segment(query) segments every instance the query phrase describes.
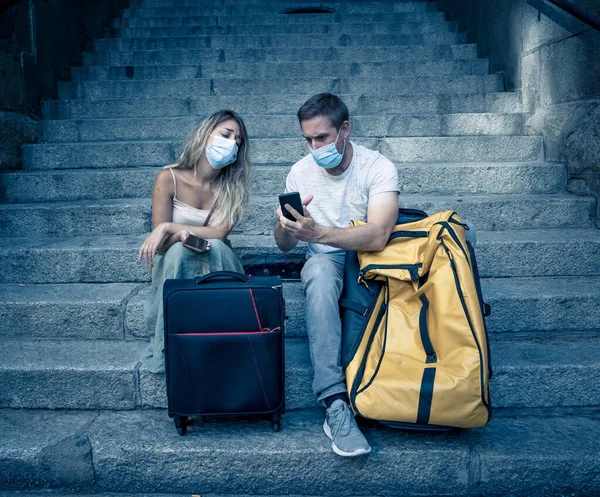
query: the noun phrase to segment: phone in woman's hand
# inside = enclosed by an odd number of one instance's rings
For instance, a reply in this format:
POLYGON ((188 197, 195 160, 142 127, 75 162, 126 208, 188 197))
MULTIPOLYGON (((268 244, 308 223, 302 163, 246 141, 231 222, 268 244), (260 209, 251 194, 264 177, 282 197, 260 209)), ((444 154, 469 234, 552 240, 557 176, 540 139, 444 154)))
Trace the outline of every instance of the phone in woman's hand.
POLYGON ((289 220, 295 222, 296 220, 292 214, 285 208, 285 204, 289 205, 302 215, 304 214, 303 206, 301 200, 300 194, 297 192, 284 193, 286 194, 279 195, 279 200, 283 216, 289 220))
POLYGON ((190 233, 188 237, 184 243, 183 241, 183 245, 189 249, 195 252, 200 253, 205 251, 208 245, 208 241, 195 235, 190 233))

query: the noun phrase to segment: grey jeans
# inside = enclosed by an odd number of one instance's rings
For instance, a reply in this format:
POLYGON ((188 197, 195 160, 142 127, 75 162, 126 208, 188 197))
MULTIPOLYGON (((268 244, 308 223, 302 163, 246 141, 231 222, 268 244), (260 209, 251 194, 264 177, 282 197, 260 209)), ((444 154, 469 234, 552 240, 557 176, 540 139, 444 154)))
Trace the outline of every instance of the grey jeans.
POLYGON ((314 370, 313 391, 321 403, 326 397, 339 393, 346 392, 345 376, 341 363, 341 322, 338 302, 342 291, 343 283, 345 251, 337 251, 324 254, 315 254, 308 259, 301 273, 301 277, 304 289, 306 325, 309 342, 311 360, 314 370))
MULTIPOLYGON (((310 350, 310 356, 314 371, 313 390, 319 402, 323 403, 325 398, 338 393, 348 392, 345 382, 345 375, 341 363, 341 349, 342 337, 341 322, 338 303, 343 288, 345 251, 341 250, 324 254, 315 254, 308 259, 301 273, 305 297, 305 318, 310 350)), ((467 232, 467 239, 474 247, 476 243, 476 233, 475 226, 469 221, 463 221, 470 228, 467 232)))

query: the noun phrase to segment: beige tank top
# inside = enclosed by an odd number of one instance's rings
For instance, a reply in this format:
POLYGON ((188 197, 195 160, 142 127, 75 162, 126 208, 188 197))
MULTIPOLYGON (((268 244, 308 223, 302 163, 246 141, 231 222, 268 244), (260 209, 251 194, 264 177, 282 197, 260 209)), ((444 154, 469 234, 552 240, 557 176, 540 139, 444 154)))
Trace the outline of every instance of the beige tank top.
MULTIPOLYGON (((169 169, 172 175, 174 183, 174 192, 172 216, 172 222, 178 224, 197 226, 203 226, 209 213, 209 210, 199 209, 193 207, 177 199, 176 176, 171 166, 169 169)), ((210 222, 206 225, 210 226, 210 222)))

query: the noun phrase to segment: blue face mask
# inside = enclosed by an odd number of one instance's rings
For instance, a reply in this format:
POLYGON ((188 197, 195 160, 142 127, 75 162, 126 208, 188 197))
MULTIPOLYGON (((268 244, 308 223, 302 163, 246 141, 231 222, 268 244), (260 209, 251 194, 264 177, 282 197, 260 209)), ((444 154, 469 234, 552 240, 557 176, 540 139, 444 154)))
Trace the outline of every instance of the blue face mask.
POLYGON ((238 146, 235 140, 226 139, 220 136, 213 136, 213 142, 205 149, 207 158, 210 165, 215 169, 221 169, 233 163, 237 159, 238 146))
POLYGON ((336 137, 336 139, 333 143, 326 145, 315 150, 309 149, 317 165, 326 169, 336 168, 341 163, 345 150, 346 143, 344 140, 344 147, 341 154, 337 151, 336 144, 341 131, 341 126, 336 137))

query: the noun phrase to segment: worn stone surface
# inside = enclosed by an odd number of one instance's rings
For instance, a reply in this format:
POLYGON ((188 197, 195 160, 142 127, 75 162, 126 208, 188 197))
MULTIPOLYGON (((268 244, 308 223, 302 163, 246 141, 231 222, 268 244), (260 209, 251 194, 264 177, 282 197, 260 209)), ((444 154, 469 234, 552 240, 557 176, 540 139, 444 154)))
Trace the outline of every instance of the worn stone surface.
MULTIPOLYGON (((584 228, 593 226, 595 198, 553 194, 555 195, 471 196, 459 197, 404 195, 399 200, 400 207, 421 209, 427 212, 438 212, 453 209, 462 217, 471 220, 480 230, 509 230, 555 228, 584 228)), ((124 199, 104 201, 81 201, 76 203, 7 204, 1 207, 0 234, 10 237, 23 237, 33 232, 41 236, 73 235, 78 236, 149 233, 151 229, 151 199, 124 199)), ((275 210, 277 206, 277 197, 262 197, 254 196, 246 211, 243 219, 233 231, 240 234, 259 235, 269 235, 277 221, 275 210)))
MULTIPOLYGON (((217 62, 234 63, 281 62, 305 62, 306 48, 292 46, 252 48, 244 47, 223 49, 218 51, 207 48, 204 39, 193 36, 178 36, 165 38, 110 38, 96 41, 97 51, 88 53, 85 58, 86 66, 115 66, 186 65, 213 64, 217 62)), ((402 61, 408 62, 475 59, 477 54, 474 45, 464 43, 435 45, 431 44, 421 44, 399 45, 395 47, 393 52, 386 47, 377 46, 369 47, 332 46, 315 52, 313 60, 317 62, 336 61, 349 63, 402 61)), ((252 101, 245 100, 244 105, 252 105, 252 101)), ((309 91, 302 101, 311 96, 309 91)), ((273 98, 282 98, 274 94, 273 98)), ((233 95, 227 98, 237 98, 233 95)))
MULTIPOLYGON (((0 311, 0 332, 3 338, 102 339, 147 339, 149 335, 144 323, 144 302, 151 291, 148 285, 112 284, 26 285, 22 287, 15 285, 0 285, 0 295, 4 306, 0 311)), ((484 300, 492 306, 492 314, 486 319, 488 331, 506 338, 526 335, 541 339, 566 333, 591 334, 598 333, 599 311, 596 304, 600 295, 599 277, 571 277, 551 278, 494 278, 482 280, 484 300)), ((304 298, 300 281, 285 281, 283 286, 286 303, 286 337, 306 337, 304 317, 304 298)))
MULTIPOLYGON (((558 193, 564 190, 568 173, 564 164, 543 162, 527 163, 461 163, 397 164, 400 181, 399 187, 401 196, 405 194, 465 195, 474 194, 543 194, 558 193)), ((56 201, 68 201, 137 198, 147 197, 151 194, 156 176, 159 172, 159 168, 140 167, 135 169, 47 171, 35 171, 0 175, 0 188, 5 203, 26 203, 56 201)), ((260 194, 276 196, 282 192, 289 169, 289 165, 255 166, 253 191, 260 194)), ((591 195, 591 191, 581 192, 581 196, 591 195)))
MULTIPOLYGON (((133 410, 137 407, 166 407, 164 376, 139 370, 138 360, 145 343, 138 341, 57 341, 4 340, 1 355, 0 379, 4 387, 0 395, 0 406, 13 408, 133 410)), ((600 388, 596 379, 600 371, 600 340, 596 337, 580 337, 572 341, 565 330, 563 337, 534 341, 527 339, 492 341, 491 347, 494 376, 491 383, 492 401, 496 407, 526 408, 547 407, 574 407, 597 406, 600 388)), ((311 388, 313 373, 306 339, 286 339, 286 405, 289 410, 306 409, 317 405, 311 388)))
POLYGON ((375 451, 368 458, 349 461, 336 457, 331 453, 321 428, 322 416, 317 413, 295 413, 284 416, 282 431, 274 437, 267 423, 207 424, 193 429, 186 437, 180 439, 164 412, 150 412, 144 418, 145 430, 140 430, 142 421, 136 413, 132 416, 108 415, 99 419, 90 432, 93 441, 95 465, 99 487, 106 490, 218 493, 259 493, 267 491, 277 493, 309 493, 346 495, 370 493, 381 495, 415 492, 433 494, 462 493, 468 485, 468 451, 460 436, 453 434, 434 437, 376 430, 366 432, 375 451), (167 467, 162 464, 164 451, 172 452, 167 467), (419 464, 419 451, 427 454, 427 464, 419 464), (253 476, 231 479, 232 474, 253 476), (179 450, 171 451, 175 443, 179 450), (446 464, 451 458, 455 464, 446 464))
POLYGON ((137 390, 138 378, 136 367, 139 352, 137 344, 131 345, 121 341, 109 341, 11 340, 3 339, 0 351, 0 376, 3 387, 0 391, 0 406, 13 408, 114 409, 133 409, 137 404, 137 390))
MULTIPOLYGON (((122 117, 136 118, 187 116, 204 116, 225 107, 231 107, 245 116, 250 115, 295 114, 304 101, 309 98, 310 94, 280 95, 256 96, 249 100, 241 95, 223 96, 217 95, 211 96, 183 98, 129 99, 92 101, 82 100, 61 100, 44 102, 45 114, 47 118, 62 119, 100 119, 122 117)), ((496 92, 465 95, 446 94, 448 95, 398 96, 394 97, 373 95, 369 96, 341 95, 348 108, 351 115, 378 115, 383 112, 396 114, 477 113, 493 112, 506 113, 519 112, 521 108, 519 93, 513 92, 500 93, 496 92)), ((139 52, 140 56, 145 53, 154 52, 139 52)))
POLYGON ((329 92, 354 94, 375 93, 386 95, 416 96, 431 94, 460 93, 470 94, 500 91, 502 87, 502 79, 498 75, 458 76, 439 78, 422 76, 408 77, 396 76, 388 78, 371 78, 364 76, 342 78, 334 77, 258 79, 230 78, 198 78, 191 80, 155 81, 95 81, 61 82, 59 86, 59 97, 68 99, 79 98, 94 100, 101 100, 109 98, 178 98, 183 94, 216 95, 267 95, 281 91, 282 86, 289 94, 316 92, 329 92))
POLYGON ((356 75, 370 75, 379 77, 390 76, 429 76, 468 75, 482 75, 488 73, 487 61, 482 59, 470 60, 415 61, 397 63, 391 62, 364 62, 360 64, 349 64, 345 62, 284 62, 234 63, 225 65, 221 62, 170 66, 160 65, 124 67, 101 66, 73 68, 73 80, 78 81, 94 80, 99 81, 128 80, 142 80, 195 79, 205 74, 209 75, 242 78, 257 77, 264 78, 293 77, 300 72, 307 77, 317 77, 324 73, 334 72, 341 77, 356 75))
POLYGON ((22 165, 22 160, 21 145, 35 143, 38 139, 38 123, 22 114, 11 112, 6 112, 0 111, 0 171, 21 169, 22 165))
POLYGON ((74 337, 88 339, 124 339, 124 334, 123 317, 129 297, 136 289, 138 285, 128 284, 86 285, 79 284, 61 285, 0 285, 0 338, 70 338, 74 337))
POLYGON ((597 405, 600 394, 600 384, 595 380, 600 372, 600 364, 596 364, 599 342, 594 339, 587 340, 581 339, 571 341, 567 336, 565 339, 542 343, 533 341, 523 342, 504 341, 494 343, 492 347, 492 364, 495 368, 491 386, 493 405, 505 407, 541 407, 575 405, 597 405))
MULTIPOLYGON (((378 151, 396 163, 469 162, 535 161, 542 160, 542 136, 457 136, 453 137, 359 138, 353 141, 359 144, 378 151)), ((28 169, 38 169, 109 168, 143 166, 160 166, 173 163, 183 147, 183 142, 154 141, 112 142, 56 143, 29 145, 24 147, 24 166, 28 169)), ((252 144, 252 156, 255 163, 270 164, 293 163, 306 155, 306 145, 298 138, 265 138, 254 140, 252 144)))
MULTIPOLYGON (((63 240, 20 238, 0 238, 0 264, 4 269, 0 274, 0 283, 80 283, 141 282, 149 280, 148 266, 137 261, 137 253, 145 235, 123 235, 106 237, 75 237, 63 240)), ((477 254, 481 277, 567 276, 600 274, 598 254, 600 249, 600 233, 593 229, 544 230, 478 231, 477 254)), ((231 237, 234 248, 245 265, 271 262, 304 261, 306 246, 301 243, 292 251, 285 254, 277 249, 271 236, 235 236, 231 237)))
POLYGON ((12 410, 2 409, 0 413, 0 432, 2 436, 0 447, 0 487, 4 492, 12 489, 57 488, 74 490, 91 489, 94 481, 94 472, 90 442, 85 432, 97 416, 95 412, 87 411, 73 412, 12 410))
POLYGON ((541 92, 541 105, 545 106, 567 102, 596 98, 600 97, 600 62, 595 55, 600 49, 600 33, 588 27, 586 31, 576 36, 570 37, 559 43, 554 43, 544 47, 541 51, 541 79, 542 83, 541 92))
POLYGON ((284 414, 282 432, 274 434, 266 421, 213 421, 191 426, 186 437, 179 437, 165 410, 135 412, 116 412, 99 415, 90 412, 0 411, 0 423, 8 429, 8 443, 0 445, 0 496, 5 497, 91 496, 110 497, 117 491, 148 497, 175 497, 176 491, 217 497, 231 494, 340 495, 409 495, 421 494, 545 496, 552 494, 592 496, 599 491, 596 444, 600 428, 598 419, 575 416, 564 418, 530 416, 526 419, 498 415, 485 428, 446 434, 417 434, 362 424, 373 451, 369 457, 358 460, 344 460, 331 453, 328 441, 321 429, 322 412, 318 410, 284 414), (72 475, 80 493, 73 493, 73 480, 58 481, 39 467, 40 453, 60 441, 84 437, 89 441, 94 464, 92 474, 87 466, 79 467, 80 453, 73 453, 64 466, 83 469, 72 475), (17 491, 9 489, 27 489, 33 482, 40 488, 56 487, 55 491, 17 491))
POLYGON ((600 174, 600 105, 595 105, 585 108, 585 114, 578 116, 577 123, 573 123, 573 127, 567 131, 564 144, 564 156, 567 162, 571 176, 580 177, 592 174, 600 174))
MULTIPOLYGON (((502 115, 495 113, 423 115, 394 115, 390 113, 384 116, 352 116, 352 137, 428 136, 497 135, 515 135, 523 133, 523 116, 515 113, 502 115)), ((59 120, 45 122, 43 126, 44 141, 57 142, 139 140, 185 140, 198 123, 199 118, 125 119, 75 121, 59 120)), ((245 122, 249 135, 254 138, 287 138, 299 129, 298 121, 295 115, 286 116, 246 116, 245 122)))
MULTIPOLYGON (((221 31, 213 34, 210 39, 210 44, 219 48, 219 41, 226 35, 230 41, 243 36, 277 36, 283 34, 294 36, 298 35, 311 34, 317 38, 310 37, 300 41, 309 44, 313 41, 324 45, 328 42, 336 41, 340 34, 355 36, 374 32, 380 34, 392 33, 396 35, 405 35, 431 33, 443 33, 449 31, 456 31, 456 26, 438 16, 433 17, 430 13, 408 14, 390 14, 384 29, 378 28, 384 18, 377 14, 364 13, 359 15, 349 15, 345 18, 349 24, 345 30, 339 25, 332 29, 325 30, 321 29, 316 32, 308 33, 304 32, 298 33, 294 30, 287 31, 280 29, 289 27, 289 24, 279 24, 283 16, 261 16, 261 21, 268 26, 281 28, 274 33, 262 31, 256 33, 256 25, 254 32, 244 33, 239 33, 234 29, 226 29, 230 26, 236 27, 235 18, 228 24, 221 25, 221 31), (362 18, 366 24, 358 24, 362 18), (389 21, 394 22, 392 26, 389 21)), ((160 33, 166 36, 193 34, 200 37, 206 34, 201 32, 203 27, 216 27, 215 23, 207 22, 206 16, 179 17, 135 17, 117 20, 114 28, 120 28, 118 32, 123 38, 136 37, 140 32, 143 36, 147 36, 147 28, 154 28, 151 33, 160 33), (168 28, 181 28, 180 32, 174 31, 168 28), (156 28, 164 28, 159 32, 156 28)), ((218 21, 226 22, 232 19, 222 15, 218 21)), ((296 27, 306 27, 305 23, 290 25, 296 27)), ((252 27, 246 23, 241 27, 252 27)), ((307 25, 313 27, 320 24, 311 24, 307 25)), ((247 16, 241 20, 248 21, 247 16)))
POLYGON ((538 2, 531 5, 522 1, 523 5, 522 9, 523 15, 520 28, 523 33, 523 51, 530 52, 537 50, 544 46, 580 33, 589 28, 586 24, 554 5, 538 2))
MULTIPOLYGON (((537 131, 543 133, 546 151, 546 157, 552 160, 564 160, 567 165, 570 182, 569 192, 579 195, 593 195, 597 197, 600 193, 600 162, 597 157, 600 151, 598 138, 600 134, 600 108, 598 99, 571 103, 555 105, 538 110, 529 120, 527 124, 537 131)), ((596 210, 596 219, 599 218, 600 210, 596 210)))
MULTIPOLYGON (((488 332, 508 337, 520 333, 541 339, 548 335, 587 331, 591 334, 599 333, 600 311, 596 303, 600 297, 600 280, 596 277, 577 278, 565 277, 561 278, 494 278, 482 280, 482 289, 485 302, 491 305, 492 313, 486 320, 488 332)), ((283 284, 286 303, 286 313, 290 318, 286 324, 286 335, 292 337, 306 336, 304 317, 304 299, 301 283, 297 281, 287 281, 283 284)), ((127 338, 146 339, 149 333, 144 324, 143 317, 143 303, 150 288, 146 289, 131 299, 127 306, 126 332, 127 338)))
POLYGON ((485 495, 512 495, 519 494, 535 496, 560 495, 574 495, 591 496, 597 494, 600 483, 600 473, 598 469, 598 461, 599 451, 597 441, 598 420, 568 416, 562 419, 547 418, 542 421, 523 418, 496 420, 483 430, 473 430, 470 435, 479 465, 478 480, 475 489, 485 495))

